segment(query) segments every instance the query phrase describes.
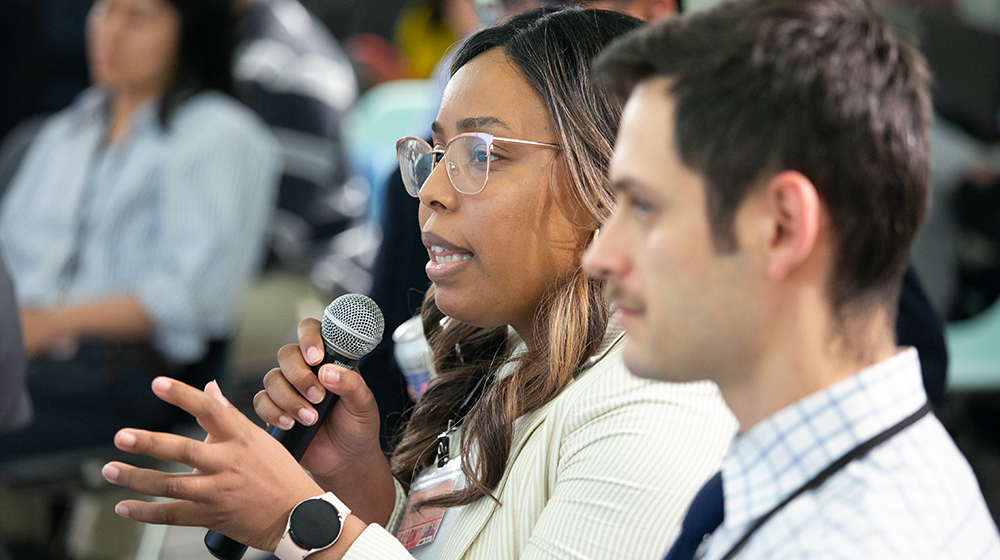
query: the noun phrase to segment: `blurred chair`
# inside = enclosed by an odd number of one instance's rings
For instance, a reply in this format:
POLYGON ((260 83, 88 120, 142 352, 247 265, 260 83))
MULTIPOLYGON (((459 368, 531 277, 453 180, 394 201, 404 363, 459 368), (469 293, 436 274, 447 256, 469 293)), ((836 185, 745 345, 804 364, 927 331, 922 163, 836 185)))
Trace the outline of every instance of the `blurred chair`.
POLYGON ((997 475, 1000 468, 1000 432, 997 428, 1000 423, 1000 299, 985 310, 970 318, 947 323, 945 330, 949 356, 948 397, 942 420, 977 475, 984 495, 996 521, 1000 524, 1000 479, 997 475))
POLYGON ((953 392, 980 392, 1000 390, 1000 299, 989 308, 978 315, 966 320, 948 323, 946 327, 946 339, 950 358, 948 380, 948 391, 953 392))

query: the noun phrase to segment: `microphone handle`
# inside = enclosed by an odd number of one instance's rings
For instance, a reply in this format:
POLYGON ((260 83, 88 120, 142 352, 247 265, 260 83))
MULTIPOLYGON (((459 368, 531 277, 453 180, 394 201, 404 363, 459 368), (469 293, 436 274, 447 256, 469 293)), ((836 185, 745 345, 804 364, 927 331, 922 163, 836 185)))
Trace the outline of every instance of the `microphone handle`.
MULTIPOLYGON (((289 430, 283 430, 273 425, 268 429, 268 433, 283 445, 297 461, 301 460, 311 441, 321 426, 326 416, 339 397, 328 390, 322 401, 314 406, 317 413, 317 420, 312 426, 307 426, 297 423, 289 430)), ((208 531, 204 540, 206 546, 213 556, 222 560, 239 560, 247 550, 248 546, 215 531, 208 531)), ((350 370, 354 370, 358 364, 359 358, 350 358, 324 344, 325 348, 325 355, 323 361, 310 368, 318 377, 320 366, 331 363, 350 370)))

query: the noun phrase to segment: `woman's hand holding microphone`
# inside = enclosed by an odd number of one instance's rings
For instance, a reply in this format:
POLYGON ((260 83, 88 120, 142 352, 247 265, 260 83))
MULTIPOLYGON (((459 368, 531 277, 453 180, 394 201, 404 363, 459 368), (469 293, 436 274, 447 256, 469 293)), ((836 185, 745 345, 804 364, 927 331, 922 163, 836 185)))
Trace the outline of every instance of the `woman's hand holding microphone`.
POLYGON ((317 421, 314 404, 319 403, 328 390, 339 396, 301 460, 301 464, 325 490, 333 492, 364 522, 386 524, 395 500, 391 471, 379 444, 379 414, 373 395, 358 372, 326 363, 320 368, 318 379, 309 368, 322 361, 325 354, 320 321, 305 318, 298 326, 298 345, 286 345, 278 351, 279 367, 268 372, 264 379, 264 389, 254 397, 254 408, 261 419, 286 431, 295 421, 309 426, 317 421))

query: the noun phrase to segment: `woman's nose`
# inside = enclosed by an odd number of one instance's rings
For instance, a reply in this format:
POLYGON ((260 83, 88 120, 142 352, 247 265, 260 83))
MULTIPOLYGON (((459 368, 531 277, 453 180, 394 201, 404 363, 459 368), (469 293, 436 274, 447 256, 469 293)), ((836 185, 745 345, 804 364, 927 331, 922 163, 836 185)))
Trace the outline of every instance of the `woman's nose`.
POLYGON ((443 211, 452 212, 456 210, 458 205, 458 193, 454 188, 447 173, 447 160, 443 158, 432 170, 419 192, 418 197, 422 205, 437 211, 443 211))

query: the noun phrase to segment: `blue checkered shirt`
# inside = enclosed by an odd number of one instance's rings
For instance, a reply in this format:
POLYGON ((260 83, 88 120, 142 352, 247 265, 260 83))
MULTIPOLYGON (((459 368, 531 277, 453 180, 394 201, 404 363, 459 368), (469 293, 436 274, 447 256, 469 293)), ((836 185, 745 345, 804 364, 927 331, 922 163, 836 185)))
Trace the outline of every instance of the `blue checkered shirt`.
MULTIPOLYGON (((1000 559, 1000 538, 970 467, 936 417, 928 415, 832 476, 818 489, 799 496, 759 528, 736 559, 934 559, 1000 559)), ((725 521, 699 548, 696 559, 717 560, 730 550, 755 521, 848 451, 912 414, 926 402, 916 350, 911 348, 795 403, 764 420, 736 439, 725 459, 722 469, 725 505, 725 521)))

